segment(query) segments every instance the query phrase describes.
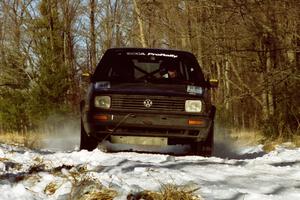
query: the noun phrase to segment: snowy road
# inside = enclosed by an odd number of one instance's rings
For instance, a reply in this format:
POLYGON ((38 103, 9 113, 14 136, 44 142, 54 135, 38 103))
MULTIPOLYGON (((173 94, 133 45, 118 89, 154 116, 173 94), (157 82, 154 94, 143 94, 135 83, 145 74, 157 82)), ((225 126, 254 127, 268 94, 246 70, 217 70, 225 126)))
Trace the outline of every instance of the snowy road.
POLYGON ((262 151, 260 146, 242 149, 230 154, 222 155, 225 148, 219 147, 218 152, 214 157, 208 158, 193 156, 173 156, 156 154, 126 153, 106 153, 96 150, 92 152, 82 151, 62 152, 44 151, 33 151, 18 147, 0 145, 0 200, 23 199, 70 199, 74 193, 74 186, 82 177, 98 181, 106 187, 117 191, 117 199, 126 199, 127 194, 145 190, 159 190, 162 184, 184 185, 194 189, 199 188, 195 193, 205 199, 216 199, 247 200, 254 199, 258 200, 269 199, 275 200, 279 199, 294 200, 300 199, 300 149, 289 149, 281 147, 267 154, 262 151))

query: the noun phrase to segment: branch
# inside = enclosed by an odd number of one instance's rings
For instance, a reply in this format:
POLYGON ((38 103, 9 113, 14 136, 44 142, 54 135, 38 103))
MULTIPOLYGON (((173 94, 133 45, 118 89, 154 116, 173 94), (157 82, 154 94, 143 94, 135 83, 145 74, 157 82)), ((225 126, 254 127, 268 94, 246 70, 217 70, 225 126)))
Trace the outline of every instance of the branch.
POLYGON ((0 87, 9 87, 13 89, 17 89, 20 88, 20 85, 16 84, 8 83, 3 83, 5 84, 0 84, 0 87))

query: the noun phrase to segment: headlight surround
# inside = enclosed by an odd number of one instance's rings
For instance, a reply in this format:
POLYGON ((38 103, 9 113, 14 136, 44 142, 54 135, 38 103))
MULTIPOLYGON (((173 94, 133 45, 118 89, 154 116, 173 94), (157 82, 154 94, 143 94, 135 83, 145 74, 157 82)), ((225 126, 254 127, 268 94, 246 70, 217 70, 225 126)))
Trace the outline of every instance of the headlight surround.
POLYGON ((95 107, 105 109, 109 109, 111 106, 111 97, 109 96, 96 96, 94 100, 94 103, 95 107))
POLYGON ((191 112, 200 113, 202 110, 202 101, 200 100, 186 100, 185 105, 185 111, 187 112, 191 112))

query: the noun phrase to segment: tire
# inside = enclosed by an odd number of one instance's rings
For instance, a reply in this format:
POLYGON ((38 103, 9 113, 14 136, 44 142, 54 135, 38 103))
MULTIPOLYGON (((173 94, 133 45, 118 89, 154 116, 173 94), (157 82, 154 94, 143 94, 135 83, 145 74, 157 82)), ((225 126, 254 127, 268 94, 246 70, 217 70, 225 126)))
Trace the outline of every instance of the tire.
POLYGON ((86 150, 91 151, 95 149, 98 145, 98 142, 96 138, 88 136, 83 126, 82 120, 81 122, 81 131, 80 146, 80 150, 86 150))
POLYGON ((197 142, 194 143, 194 153, 197 155, 201 156, 208 157, 212 156, 213 151, 214 139, 214 124, 212 123, 210 130, 208 134, 208 136, 205 141, 197 142))

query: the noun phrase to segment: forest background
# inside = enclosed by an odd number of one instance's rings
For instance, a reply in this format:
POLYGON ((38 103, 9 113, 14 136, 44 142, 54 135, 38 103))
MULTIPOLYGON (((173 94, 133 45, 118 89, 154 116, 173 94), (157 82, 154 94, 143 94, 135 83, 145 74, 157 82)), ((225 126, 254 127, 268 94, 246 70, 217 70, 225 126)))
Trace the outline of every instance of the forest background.
POLYGON ((217 107, 218 125, 227 129, 254 130, 263 134, 266 139, 274 140, 279 138, 292 139, 300 136, 300 30, 300 0, 294 0, 1 0, 0 5, 0 133, 15 132, 26 134, 41 128, 41 126, 49 128, 47 121, 51 118, 51 127, 63 123, 63 119, 79 116, 79 104, 85 85, 81 75, 85 72, 93 72, 97 63, 107 48, 116 47, 144 47, 180 49, 190 51, 195 54, 207 77, 219 79, 219 88, 214 90, 212 98, 217 107))

